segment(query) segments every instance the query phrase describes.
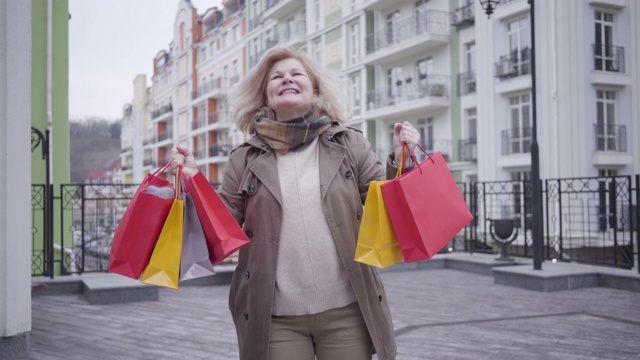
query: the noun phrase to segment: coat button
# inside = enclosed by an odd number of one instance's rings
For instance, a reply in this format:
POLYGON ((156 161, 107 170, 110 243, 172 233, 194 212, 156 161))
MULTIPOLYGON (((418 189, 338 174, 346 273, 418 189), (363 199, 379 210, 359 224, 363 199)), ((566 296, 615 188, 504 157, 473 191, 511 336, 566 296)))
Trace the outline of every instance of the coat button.
POLYGON ((380 296, 378 297, 380 302, 382 302, 382 295, 378 295, 380 296))
POLYGON ((357 212, 357 220, 361 220, 361 212, 357 212))
POLYGON ((345 172, 345 175, 346 179, 350 179, 353 175, 352 171, 349 170, 345 172))
POLYGON ((248 238, 252 238, 253 236, 253 231, 251 230, 246 230, 245 233, 248 238))
POLYGON ((256 186, 254 184, 250 184, 252 185, 249 185, 248 189, 248 193, 250 194, 254 194, 256 191, 256 186))
POLYGON ((250 277, 250 273, 248 270, 245 275, 245 278, 248 280, 250 277))
POLYGON ((248 313, 244 313, 245 320, 248 320, 248 313))

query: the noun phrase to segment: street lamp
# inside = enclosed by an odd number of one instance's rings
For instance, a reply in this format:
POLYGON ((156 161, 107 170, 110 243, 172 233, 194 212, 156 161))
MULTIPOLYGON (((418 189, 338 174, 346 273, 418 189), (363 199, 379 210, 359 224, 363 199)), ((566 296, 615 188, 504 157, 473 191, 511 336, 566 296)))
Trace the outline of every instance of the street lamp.
POLYGON ((491 17, 489 16, 493 13, 499 2, 499 0, 480 0, 480 3, 482 8, 488 16, 489 19, 491 17))
MULTIPOLYGON (((530 151, 531 157, 531 185, 532 199, 531 203, 532 207, 532 227, 531 231, 533 247, 533 264, 534 270, 542 270, 543 249, 542 196, 542 189, 540 177, 539 154, 539 149, 537 139, 537 117, 536 94, 535 27, 535 11, 534 0, 528 0, 530 8, 531 60, 530 58, 532 92, 531 96, 532 100, 532 138, 530 151)), ((482 7, 486 14, 490 17, 499 2, 498 0, 479 0, 482 7)))

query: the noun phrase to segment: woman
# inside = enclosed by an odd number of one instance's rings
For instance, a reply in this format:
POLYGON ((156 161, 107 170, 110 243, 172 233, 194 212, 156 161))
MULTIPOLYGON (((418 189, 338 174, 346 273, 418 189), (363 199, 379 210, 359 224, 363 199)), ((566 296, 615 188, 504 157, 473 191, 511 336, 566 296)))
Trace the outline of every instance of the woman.
MULTIPOLYGON (((395 359, 396 351, 392 321, 383 286, 376 268, 353 261, 363 205, 370 181, 385 178, 384 168, 364 136, 356 130, 342 126, 347 120, 343 114, 342 87, 335 77, 313 63, 305 54, 284 48, 275 48, 266 54, 259 64, 228 94, 231 110, 239 129, 256 135, 233 151, 225 168, 219 194, 251 241, 239 250, 239 259, 230 288, 229 305, 236 327, 241 359, 370 360, 374 351, 380 360, 395 359)), ((419 139, 418 133, 409 123, 395 124, 393 139, 394 153, 389 155, 387 177, 395 175, 404 143, 413 148, 419 139)), ((183 165, 186 176, 191 176, 197 172, 194 158, 186 148, 176 148, 172 152, 173 168, 183 165)))

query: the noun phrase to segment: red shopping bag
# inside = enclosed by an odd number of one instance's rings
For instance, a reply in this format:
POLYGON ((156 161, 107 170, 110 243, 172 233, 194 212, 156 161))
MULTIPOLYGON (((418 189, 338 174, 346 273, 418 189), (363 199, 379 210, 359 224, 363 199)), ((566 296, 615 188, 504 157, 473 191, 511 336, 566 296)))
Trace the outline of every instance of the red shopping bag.
POLYGON ((187 182, 186 188, 192 195, 196 210, 206 237, 209 258, 212 264, 215 265, 221 262, 242 246, 248 243, 249 240, 212 186, 200 171, 195 176, 191 177, 187 182))
POLYGON ((159 178, 158 175, 167 169, 171 163, 167 163, 152 174, 147 175, 134 195, 116 229, 110 253, 108 271, 138 280, 148 263, 165 221, 174 201, 174 190, 171 184, 166 180, 159 178))
MULTIPOLYGON (((430 156, 422 147, 419 148, 430 157, 412 170, 381 185, 384 201, 401 248, 405 262, 411 262, 429 259, 444 247, 462 229, 473 219, 466 203, 441 153, 430 156)), ((411 152, 414 161, 418 163, 414 156, 411 152)))

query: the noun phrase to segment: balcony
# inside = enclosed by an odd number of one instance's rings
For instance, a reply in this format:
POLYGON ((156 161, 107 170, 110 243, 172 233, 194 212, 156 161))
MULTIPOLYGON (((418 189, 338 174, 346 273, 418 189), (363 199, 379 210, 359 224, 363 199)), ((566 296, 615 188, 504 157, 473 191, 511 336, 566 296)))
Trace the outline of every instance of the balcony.
POLYGON ((457 30, 474 25, 475 21, 475 6, 474 2, 464 6, 456 9, 451 16, 451 23, 457 30))
POLYGON ((156 142, 160 142, 168 139, 169 137, 169 131, 161 131, 163 132, 159 132, 156 139, 156 142))
POLYGON ((172 106, 172 104, 167 104, 169 105, 162 106, 157 109, 154 111, 152 111, 152 119, 154 119, 154 120, 165 114, 169 113, 173 111, 172 106))
POLYGON ((459 161, 477 161, 477 138, 470 138, 468 139, 462 139, 458 141, 458 153, 459 161))
POLYGON ((621 73, 625 73, 625 58, 624 47, 601 44, 593 44, 594 64, 594 69, 597 71, 603 71, 621 73))
POLYGON ((467 72, 463 73, 457 75, 457 86, 458 96, 474 93, 476 92, 476 74, 474 70, 472 70, 467 72))
POLYGON ((528 75, 531 71, 530 66, 530 48, 524 48, 519 51, 515 50, 507 55, 501 56, 499 61, 494 64, 495 68, 495 76, 503 80, 524 75, 528 75))
POLYGON ((305 5, 305 1, 301 0, 265 0, 265 9, 262 15, 265 20, 270 19, 281 19, 292 13, 297 9, 302 9, 305 5))
MULTIPOLYGON (((440 139, 424 139, 421 145, 430 155, 441 152, 445 160, 445 161, 449 161, 450 156, 451 152, 451 146, 452 142, 450 140, 440 139)), ((421 162, 427 159, 427 155, 420 151, 416 151, 415 154, 419 162, 421 162)))
MULTIPOLYGON (((392 88, 372 90, 367 93, 367 110, 370 111, 382 108, 429 98, 443 99, 447 99, 446 104, 448 105, 449 94, 447 85, 449 82, 450 77, 445 75, 428 75, 426 79, 421 79, 416 83, 405 80, 405 82, 400 81, 392 88)), ((428 102, 418 101, 421 106, 428 105, 428 102)))
POLYGON ((262 15, 256 15, 256 16, 250 19, 249 22, 249 31, 251 31, 260 26, 264 21, 262 15))
POLYGON ((366 56, 364 60, 367 63, 387 63, 413 56, 423 54, 430 49, 448 43, 449 39, 449 13, 435 10, 430 10, 425 12, 416 12, 411 16, 394 22, 392 26, 388 26, 367 35, 366 38, 366 56))
POLYGON ((143 166, 149 166, 153 164, 153 159, 149 158, 145 158, 143 161, 143 166))
POLYGON ((209 157, 226 156, 228 156, 230 151, 230 146, 228 145, 211 145, 209 148, 209 157))
MULTIPOLYGON (((226 96, 226 92, 232 84, 228 78, 218 77, 209 81, 208 81, 201 85, 196 89, 191 92, 191 100, 201 99, 205 100, 205 97, 216 98, 220 99, 226 96)), ((239 78, 236 74, 235 78, 239 78)))
POLYGON ((627 152, 626 133, 626 125, 606 124, 594 124, 595 134, 596 151, 623 152, 627 152))
POLYGON ((522 127, 520 128, 515 128, 507 129, 502 131, 502 155, 523 154, 530 153, 530 150, 532 138, 532 127, 522 127))
POLYGON ((278 45, 288 47, 299 45, 305 42, 306 38, 306 21, 294 21, 291 25, 287 24, 284 24, 284 28, 279 34, 279 38, 278 45))
POLYGON ((200 116, 198 116, 198 118, 191 123, 191 130, 196 130, 205 126, 206 124, 204 115, 200 116))

